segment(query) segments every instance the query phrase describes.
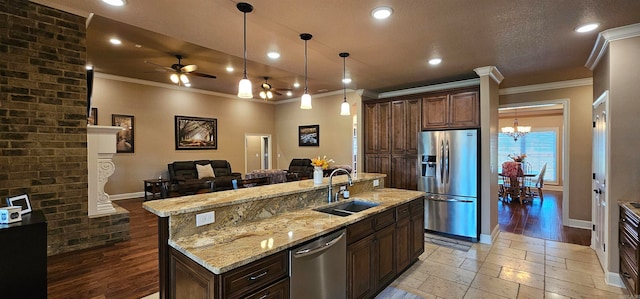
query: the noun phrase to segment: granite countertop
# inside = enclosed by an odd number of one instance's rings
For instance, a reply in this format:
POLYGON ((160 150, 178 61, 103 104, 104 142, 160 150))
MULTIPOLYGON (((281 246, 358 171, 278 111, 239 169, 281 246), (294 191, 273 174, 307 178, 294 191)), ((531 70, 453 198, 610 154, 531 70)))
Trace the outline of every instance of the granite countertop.
MULTIPOLYGON (((313 180, 305 180, 261 186, 259 189, 249 188, 192 195, 151 201, 143 203, 143 208, 152 213, 160 217, 166 217, 186 213, 201 211, 231 205, 254 201, 266 198, 269 198, 319 189, 325 189, 328 185, 328 178, 324 177, 323 184, 317 186, 313 184, 313 180)), ((358 173, 357 177, 352 178, 354 182, 378 179, 386 177, 384 174, 370 173, 358 173)), ((347 180, 346 176, 335 176, 332 181, 333 185, 344 184, 347 180)))
POLYGON ((379 205, 346 217, 336 216, 312 210, 316 207, 286 213, 263 220, 244 224, 239 226, 210 231, 174 240, 169 240, 169 245, 186 255, 193 260, 215 274, 220 274, 281 251, 344 227, 370 216, 423 196, 424 192, 385 188, 354 195, 350 200, 358 199, 364 201, 379 203, 379 205))
POLYGON ((619 202, 619 205, 624 207, 631 211, 633 213, 640 218, 640 203, 638 202, 619 202), (639 207, 634 207, 633 204, 637 204, 638 206, 639 207))

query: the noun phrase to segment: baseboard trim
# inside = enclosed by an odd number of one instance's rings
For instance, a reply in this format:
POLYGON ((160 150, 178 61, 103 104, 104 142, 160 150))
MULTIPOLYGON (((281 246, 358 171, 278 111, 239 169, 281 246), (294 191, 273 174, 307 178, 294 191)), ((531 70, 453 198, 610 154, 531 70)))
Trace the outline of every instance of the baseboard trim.
POLYGON ((575 228, 591 230, 592 228, 592 222, 583 220, 572 219, 571 218, 563 225, 575 228))
POLYGON ((493 244, 499 233, 499 225, 496 225, 493 230, 492 229, 491 235, 484 234, 480 234, 480 238, 479 242, 485 244, 493 244))
POLYGON ((112 201, 114 201, 126 199, 139 198, 144 197, 145 193, 146 192, 136 192, 132 193, 126 193, 113 195, 109 195, 109 199, 112 201))
POLYGON ((606 272, 605 277, 605 281, 608 285, 626 289, 626 287, 623 282, 622 278, 620 277, 619 273, 610 272, 606 272))

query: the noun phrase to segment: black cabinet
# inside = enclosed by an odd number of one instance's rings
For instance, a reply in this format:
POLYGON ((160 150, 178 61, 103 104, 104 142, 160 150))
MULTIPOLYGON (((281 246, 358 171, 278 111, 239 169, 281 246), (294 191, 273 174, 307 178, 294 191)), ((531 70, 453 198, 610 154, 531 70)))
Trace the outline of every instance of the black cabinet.
POLYGON ((22 222, 8 224, 0 224, 0 297, 5 298, 47 298, 47 228, 46 219, 41 211, 34 211, 28 214, 22 215, 22 222))

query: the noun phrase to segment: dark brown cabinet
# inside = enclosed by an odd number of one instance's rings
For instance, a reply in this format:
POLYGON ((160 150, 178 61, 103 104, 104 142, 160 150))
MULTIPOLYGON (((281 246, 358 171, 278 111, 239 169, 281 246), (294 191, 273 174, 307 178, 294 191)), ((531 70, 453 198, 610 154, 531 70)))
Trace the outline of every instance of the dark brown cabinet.
POLYGON ((375 154, 386 153, 390 153, 390 149, 391 145, 390 136, 391 104, 388 102, 382 102, 378 103, 368 103, 364 105, 365 113, 365 126, 370 129, 366 131, 365 142, 365 153, 371 153, 375 154))
POLYGON ((444 129, 451 128, 476 128, 480 127, 479 118, 480 113, 479 108, 479 92, 477 88, 472 90, 464 90, 437 94, 426 96, 422 99, 422 130, 444 129))
POLYGON ((169 298, 207 298, 214 299, 227 298, 231 299, 238 298, 272 298, 284 299, 289 298, 289 280, 288 275, 289 267, 287 251, 280 252, 217 276, 170 246, 169 266, 170 280, 173 287, 169 298))
POLYGON ((417 154, 418 139, 418 135, 421 130, 420 125, 421 98, 414 99, 393 101, 392 104, 391 113, 392 153, 397 154, 417 154))
POLYGON ((418 199, 414 200, 410 203, 410 210, 411 214, 410 219, 410 233, 411 231, 410 246, 411 260, 413 261, 417 260, 420 255, 424 252, 424 236, 425 230, 424 219, 425 215, 424 210, 424 201, 423 197, 418 199))
POLYGON ((385 180, 384 187, 390 187, 391 167, 391 156, 388 154, 365 154, 365 164, 366 172, 377 173, 382 173, 387 174, 388 177, 385 180))
POLYGON ((417 171, 418 159, 417 155, 394 155, 391 159, 391 182, 390 186, 393 188, 398 188, 412 190, 417 190, 417 171))
POLYGON ((420 198, 396 208, 397 217, 396 232, 396 266, 398 274, 404 270, 424 252, 424 200, 420 198))
POLYGON ((638 284, 638 269, 640 253, 638 250, 639 240, 639 234, 640 218, 628 208, 623 205, 620 207, 619 230, 619 246, 620 268, 619 273, 626 287, 632 295, 639 295, 638 284))

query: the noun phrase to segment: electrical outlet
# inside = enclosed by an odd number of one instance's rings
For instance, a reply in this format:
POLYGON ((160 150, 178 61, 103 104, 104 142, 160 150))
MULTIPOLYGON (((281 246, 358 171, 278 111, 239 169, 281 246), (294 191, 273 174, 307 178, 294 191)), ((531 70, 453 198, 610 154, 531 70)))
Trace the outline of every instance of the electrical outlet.
POLYGON ((215 222, 215 213, 214 211, 210 211, 212 212, 208 212, 199 214, 196 215, 196 225, 197 227, 213 223, 215 222))
POLYGON ((379 185, 379 181, 380 180, 376 179, 374 180, 373 181, 373 187, 378 187, 379 185))

